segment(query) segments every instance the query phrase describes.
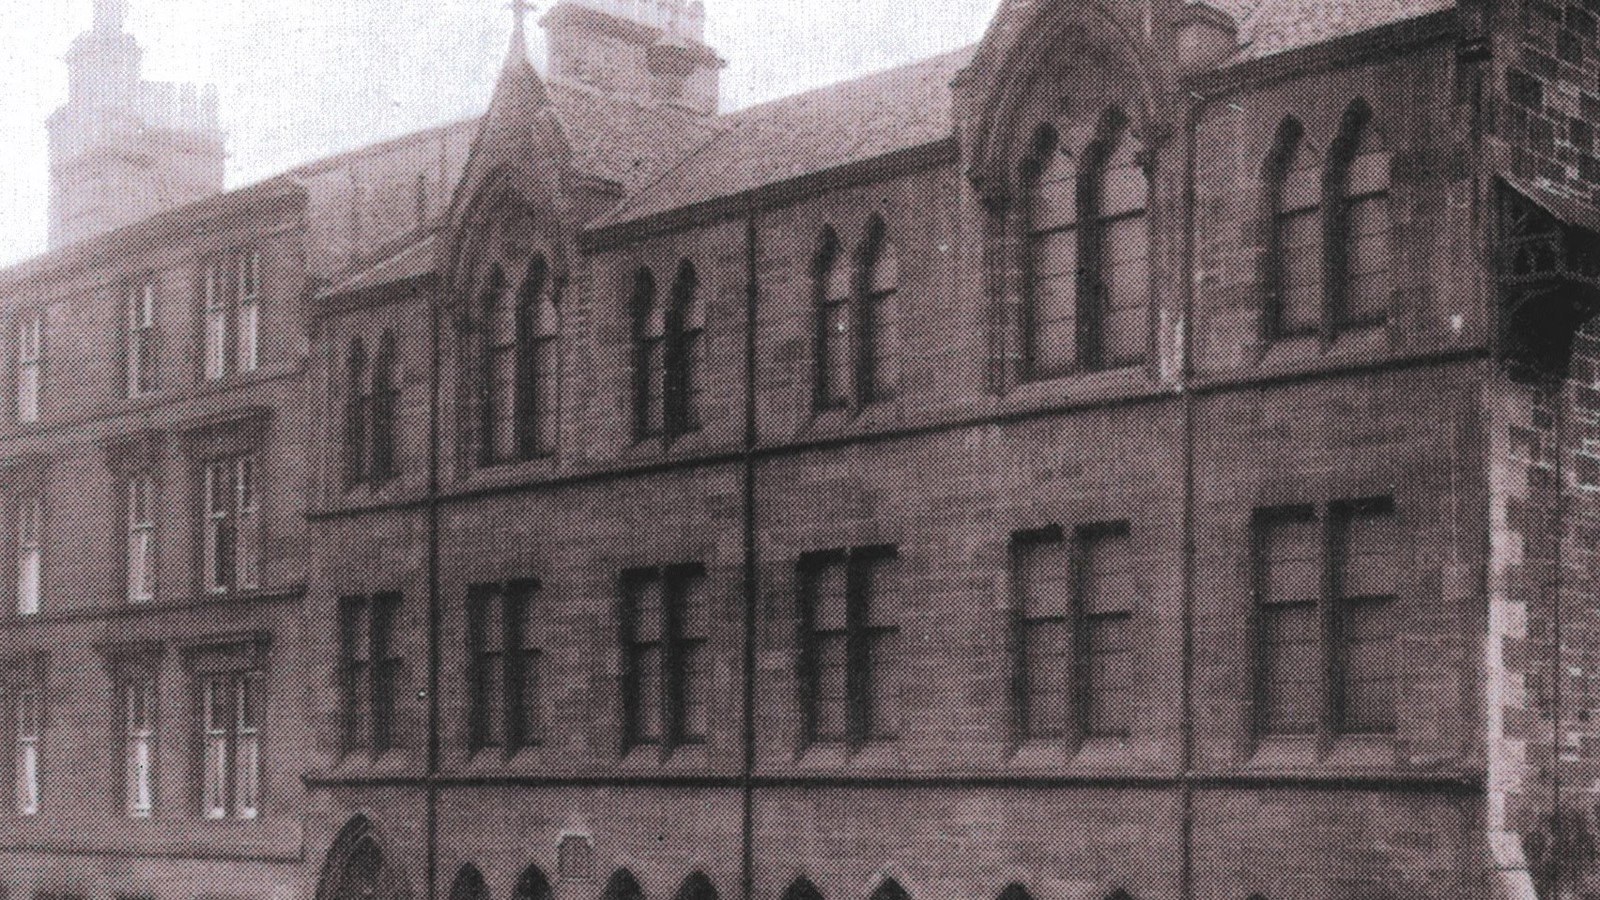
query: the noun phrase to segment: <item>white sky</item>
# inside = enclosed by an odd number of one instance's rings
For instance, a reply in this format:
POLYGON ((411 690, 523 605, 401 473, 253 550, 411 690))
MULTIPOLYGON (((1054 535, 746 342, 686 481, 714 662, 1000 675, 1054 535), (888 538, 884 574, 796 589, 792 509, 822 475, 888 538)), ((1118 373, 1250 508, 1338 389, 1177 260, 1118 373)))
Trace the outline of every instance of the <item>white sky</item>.
MULTIPOLYGON (((228 187, 250 183, 315 158, 482 112, 510 37, 508 0, 133 0, 128 27, 144 49, 144 78, 217 84, 229 148, 228 187)), ((953 49, 979 39, 999 0, 708 0, 708 41, 730 61, 723 80, 723 109, 732 109, 953 49)), ((89 28, 92 0, 7 0, 0 38, 0 266, 45 250, 48 176, 44 119, 66 99, 66 70, 61 58, 76 35, 89 28)), ((542 34, 534 28, 531 54, 542 69, 542 34)))

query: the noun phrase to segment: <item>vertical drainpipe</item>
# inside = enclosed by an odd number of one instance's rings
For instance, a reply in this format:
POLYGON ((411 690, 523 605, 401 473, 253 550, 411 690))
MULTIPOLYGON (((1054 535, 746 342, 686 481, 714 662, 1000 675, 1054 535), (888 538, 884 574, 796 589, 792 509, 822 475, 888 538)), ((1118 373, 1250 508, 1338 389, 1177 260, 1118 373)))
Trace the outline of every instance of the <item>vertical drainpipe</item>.
POLYGON ((447 288, 441 283, 430 301, 429 463, 426 512, 428 540, 427 551, 427 578, 429 627, 427 696, 428 704, 428 726, 426 800, 426 898, 438 897, 438 775, 441 743, 439 689, 441 662, 439 648, 442 615, 439 576, 439 503, 441 437, 440 426, 441 379, 441 305, 447 288))
POLYGON ((756 511, 756 478, 754 452, 758 438, 756 406, 758 362, 759 249, 757 242, 757 212, 753 195, 748 191, 744 197, 746 293, 745 356, 745 414, 742 474, 743 526, 743 653, 744 685, 742 717, 744 734, 741 770, 742 804, 741 890, 743 900, 754 900, 753 776, 756 759, 755 713, 757 608, 759 589, 756 511))

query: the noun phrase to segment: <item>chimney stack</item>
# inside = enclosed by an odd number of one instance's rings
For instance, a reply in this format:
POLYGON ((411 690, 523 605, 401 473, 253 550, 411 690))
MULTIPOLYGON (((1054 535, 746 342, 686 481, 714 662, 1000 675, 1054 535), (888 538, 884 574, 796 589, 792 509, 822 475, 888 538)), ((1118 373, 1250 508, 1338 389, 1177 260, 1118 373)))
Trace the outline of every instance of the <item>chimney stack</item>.
POLYGON ((698 0, 560 0, 541 22, 546 31, 549 51, 548 77, 639 102, 673 105, 701 115, 714 115, 718 112, 720 71, 727 63, 704 43, 706 11, 698 0))

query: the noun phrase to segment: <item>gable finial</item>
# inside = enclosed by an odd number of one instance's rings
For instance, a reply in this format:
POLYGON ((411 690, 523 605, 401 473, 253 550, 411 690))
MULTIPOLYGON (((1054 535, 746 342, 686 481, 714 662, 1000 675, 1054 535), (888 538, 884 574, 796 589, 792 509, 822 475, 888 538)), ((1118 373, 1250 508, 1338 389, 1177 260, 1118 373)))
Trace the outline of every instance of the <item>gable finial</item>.
POLYGON ((526 53, 526 18, 528 12, 535 9, 535 4, 530 0, 511 0, 510 7, 513 11, 514 19, 513 49, 526 53))

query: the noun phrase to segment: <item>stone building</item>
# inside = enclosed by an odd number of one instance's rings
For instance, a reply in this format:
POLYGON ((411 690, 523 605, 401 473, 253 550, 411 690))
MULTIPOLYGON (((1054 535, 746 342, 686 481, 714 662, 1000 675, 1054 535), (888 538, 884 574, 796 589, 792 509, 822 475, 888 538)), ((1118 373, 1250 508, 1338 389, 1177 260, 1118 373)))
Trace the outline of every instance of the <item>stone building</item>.
POLYGON ((677 0, 561 0, 543 19, 552 55, 543 78, 526 59, 522 20, 486 114, 159 213, 0 274, 12 419, 0 436, 19 612, 1 623, 7 753, 18 798, 0 819, 0 879, 13 897, 883 900, 1225 900, 1600 897, 1595 711, 1600 705, 1600 327, 1599 9, 1587 0, 1004 0, 978 46, 726 115, 716 100, 723 60, 704 43, 704 10, 677 0))

